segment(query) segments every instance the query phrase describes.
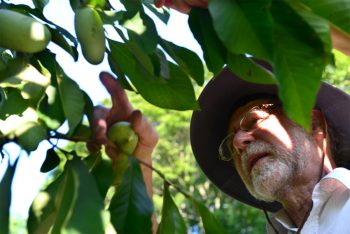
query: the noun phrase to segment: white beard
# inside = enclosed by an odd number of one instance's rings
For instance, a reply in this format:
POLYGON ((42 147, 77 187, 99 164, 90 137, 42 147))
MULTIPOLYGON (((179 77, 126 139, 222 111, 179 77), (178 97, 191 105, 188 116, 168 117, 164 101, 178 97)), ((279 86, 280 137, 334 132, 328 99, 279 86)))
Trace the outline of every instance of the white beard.
POLYGON ((278 144, 273 145, 260 140, 257 140, 249 144, 242 156, 242 165, 241 165, 243 176, 241 176, 248 190, 255 198, 268 202, 276 201, 279 197, 278 194, 284 191, 288 191, 292 184, 292 182, 296 176, 303 172, 307 163, 307 157, 304 155, 308 155, 313 143, 313 139, 303 131, 292 131, 291 135, 293 135, 293 145, 296 146, 293 150, 289 150, 278 144), (249 173, 246 162, 248 155, 250 155, 259 152, 264 152, 270 155, 259 160, 263 160, 265 161, 258 162, 252 169, 250 173, 249 173))

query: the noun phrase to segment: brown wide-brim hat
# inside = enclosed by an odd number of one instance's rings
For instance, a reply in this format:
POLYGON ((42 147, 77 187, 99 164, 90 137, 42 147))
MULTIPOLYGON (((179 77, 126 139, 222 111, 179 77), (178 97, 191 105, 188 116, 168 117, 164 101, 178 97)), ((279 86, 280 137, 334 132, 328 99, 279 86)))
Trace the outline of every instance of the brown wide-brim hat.
MULTIPOLYGON (((223 161, 219 159, 218 149, 221 142, 227 134, 230 117, 237 107, 237 103, 249 96, 262 95, 277 95, 278 89, 276 85, 266 85, 246 82, 227 69, 226 67, 221 73, 209 81, 199 97, 199 102, 201 110, 193 112, 190 129, 190 136, 193 153, 199 165, 208 178, 220 189, 225 193, 234 198, 242 202, 260 209, 264 209, 268 211, 274 212, 282 208, 281 204, 277 202, 269 203, 257 200, 249 193, 238 174, 232 162, 223 161)), ((322 83, 317 99, 316 107, 322 111, 326 119, 341 135, 350 140, 350 96, 341 90, 326 83, 322 83)))

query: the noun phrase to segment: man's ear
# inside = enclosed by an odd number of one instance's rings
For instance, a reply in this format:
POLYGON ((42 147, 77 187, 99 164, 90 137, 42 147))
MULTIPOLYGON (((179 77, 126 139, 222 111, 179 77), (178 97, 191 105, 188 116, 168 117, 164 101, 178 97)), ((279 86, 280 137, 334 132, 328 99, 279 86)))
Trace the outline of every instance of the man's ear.
POLYGON ((313 109, 312 112, 312 135, 314 139, 315 139, 317 143, 321 143, 322 145, 322 141, 326 138, 326 129, 325 120, 323 114, 320 110, 316 109, 313 109))

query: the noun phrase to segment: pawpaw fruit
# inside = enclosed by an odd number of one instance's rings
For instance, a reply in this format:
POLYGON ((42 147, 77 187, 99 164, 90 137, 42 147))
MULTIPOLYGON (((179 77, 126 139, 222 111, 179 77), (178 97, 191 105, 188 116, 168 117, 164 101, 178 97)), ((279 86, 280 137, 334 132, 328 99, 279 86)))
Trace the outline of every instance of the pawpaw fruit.
POLYGON ((88 7, 83 7, 75 11, 75 30, 77 38, 80 43, 82 50, 83 55, 86 60, 90 63, 95 65, 101 63, 104 57, 105 50, 106 50, 104 29, 102 21, 98 13, 95 9, 88 7))
POLYGON ((130 122, 125 121, 121 121, 112 125, 109 129, 107 135, 109 140, 113 142, 118 148, 120 150, 124 153, 131 156, 136 148, 138 141, 138 136, 131 127, 131 126, 130 122))
POLYGON ((49 30, 45 25, 31 17, 11 10, 5 9, 0 9, 0 47, 6 48, 17 51, 22 52, 31 53, 35 53, 44 50, 51 39, 51 34, 49 30))

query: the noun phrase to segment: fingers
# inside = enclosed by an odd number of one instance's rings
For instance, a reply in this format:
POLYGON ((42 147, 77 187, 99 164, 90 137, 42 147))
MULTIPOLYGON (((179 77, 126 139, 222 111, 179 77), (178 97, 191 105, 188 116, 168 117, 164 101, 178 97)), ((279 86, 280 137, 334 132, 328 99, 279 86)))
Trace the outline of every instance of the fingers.
POLYGON ((183 13, 189 13, 192 7, 198 7, 207 8, 208 6, 208 0, 155 0, 154 3, 156 7, 162 7, 164 6, 172 8, 179 11, 183 13))
POLYGON ((100 145, 105 144, 107 144, 108 141, 107 136, 107 122, 106 120, 109 110, 104 107, 100 106, 96 106, 93 113, 93 124, 92 128, 94 139, 95 142, 100 145))
POLYGON ((129 101, 126 93, 117 79, 116 79, 110 74, 106 72, 101 72, 100 75, 100 79, 102 83, 105 87, 111 96, 112 102, 112 107, 110 115, 112 116, 116 116, 117 120, 121 120, 126 117, 130 115, 133 109, 132 106, 129 101))
POLYGON ((88 146, 89 151, 93 152, 98 151, 101 147, 101 145, 107 144, 108 140, 106 135, 107 129, 107 123, 106 121, 109 110, 104 107, 100 106, 96 106, 94 109, 93 116, 93 120, 91 128, 92 128, 92 137, 91 141, 87 143, 87 148, 88 146))
POLYGON ((165 0, 155 0, 154 3, 156 7, 160 8, 164 6, 165 0))
POLYGON ((153 149, 157 143, 158 141, 158 135, 151 124, 142 114, 139 110, 134 110, 130 116, 129 120, 133 129, 135 132, 139 137, 139 141, 140 147, 147 147, 153 149))

